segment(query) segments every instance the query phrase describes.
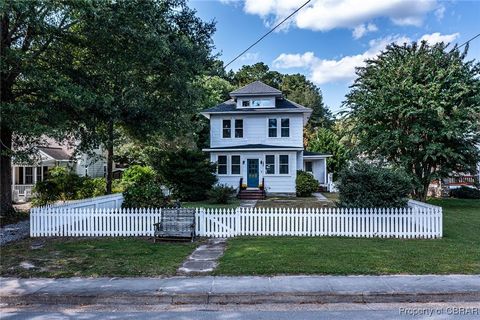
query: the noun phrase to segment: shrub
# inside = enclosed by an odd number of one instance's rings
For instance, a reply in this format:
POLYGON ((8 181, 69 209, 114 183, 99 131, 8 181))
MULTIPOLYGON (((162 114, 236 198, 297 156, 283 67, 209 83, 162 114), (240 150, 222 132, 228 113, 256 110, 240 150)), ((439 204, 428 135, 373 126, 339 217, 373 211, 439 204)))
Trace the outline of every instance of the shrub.
POLYGON ((163 207, 167 204, 167 200, 162 191, 160 181, 152 180, 146 181, 136 182, 128 186, 123 193, 124 199, 122 207, 127 208, 158 208, 163 207))
POLYGON ((91 178, 85 177, 77 192, 77 194, 76 198, 78 199, 82 199, 100 196, 105 195, 106 187, 106 179, 104 178, 91 178))
POLYGON ((408 196, 412 189, 412 185, 411 180, 406 173, 400 170, 396 170, 382 167, 377 165, 360 162, 350 166, 341 171, 338 182, 339 198, 339 205, 342 207, 384 207, 402 207, 406 206, 408 200, 408 196))
POLYGON ((460 188, 452 189, 450 192, 450 196, 453 197, 463 199, 480 199, 480 190, 473 188, 462 186, 460 188))
POLYGON ((37 206, 55 202, 60 200, 63 201, 77 199, 77 192, 81 187, 84 182, 85 178, 80 177, 72 171, 70 168, 57 166, 49 170, 48 177, 46 180, 39 182, 35 185, 33 190, 34 196, 32 200, 32 204, 37 206))
POLYGON ((126 187, 134 183, 139 182, 139 183, 148 181, 154 179, 156 175, 154 171, 151 167, 147 166, 133 165, 126 169, 123 173, 121 181, 124 187, 126 187))
POLYGON ((235 192, 235 188, 225 185, 220 184, 215 186, 210 190, 207 193, 212 202, 218 204, 226 204, 230 202, 230 201, 233 197, 235 192))
POLYGON ((161 179, 171 191, 175 197, 184 201, 196 201, 203 200, 207 197, 207 193, 217 181, 215 174, 216 168, 214 164, 210 163, 205 154, 199 151, 195 151, 183 149, 175 152, 153 151, 149 154, 150 162, 155 171, 158 173, 161 179))
POLYGON ((40 181, 36 183, 33 189, 33 193, 32 204, 34 206, 43 206, 52 203, 59 200, 60 196, 60 191, 56 183, 52 181, 48 180, 43 180, 45 181, 40 181))
POLYGON ((318 191, 319 186, 319 182, 314 178, 312 174, 302 171, 297 171, 296 184, 296 195, 299 197, 307 197, 311 196, 314 192, 318 191))

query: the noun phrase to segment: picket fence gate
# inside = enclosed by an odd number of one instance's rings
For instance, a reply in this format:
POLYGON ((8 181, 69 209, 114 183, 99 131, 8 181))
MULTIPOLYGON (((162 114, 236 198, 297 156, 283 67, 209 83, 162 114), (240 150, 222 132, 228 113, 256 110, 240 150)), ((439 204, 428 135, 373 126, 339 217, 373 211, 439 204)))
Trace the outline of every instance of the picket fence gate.
MULTIPOLYGON (((196 209, 196 235, 208 237, 264 236, 320 236, 406 238, 442 238, 442 208, 411 200, 407 208, 349 208, 268 208, 196 209)), ((35 208, 31 210, 31 237, 59 236, 153 236, 154 232, 153 224, 160 221, 163 209, 88 208, 52 207, 35 208)))

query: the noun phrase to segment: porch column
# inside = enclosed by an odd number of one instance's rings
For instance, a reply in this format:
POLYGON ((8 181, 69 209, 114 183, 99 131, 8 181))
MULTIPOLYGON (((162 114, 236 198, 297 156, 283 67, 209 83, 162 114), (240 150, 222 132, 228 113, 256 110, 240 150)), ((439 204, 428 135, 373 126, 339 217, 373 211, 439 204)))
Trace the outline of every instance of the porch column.
POLYGON ((16 184, 16 166, 12 166, 12 186, 15 186, 16 184))
POLYGON ((33 184, 35 185, 37 181, 37 169, 38 167, 36 166, 34 167, 33 168, 33 184))
POLYGON ((324 167, 324 184, 328 184, 327 177, 327 168, 326 163, 327 159, 325 158, 323 159, 324 167))

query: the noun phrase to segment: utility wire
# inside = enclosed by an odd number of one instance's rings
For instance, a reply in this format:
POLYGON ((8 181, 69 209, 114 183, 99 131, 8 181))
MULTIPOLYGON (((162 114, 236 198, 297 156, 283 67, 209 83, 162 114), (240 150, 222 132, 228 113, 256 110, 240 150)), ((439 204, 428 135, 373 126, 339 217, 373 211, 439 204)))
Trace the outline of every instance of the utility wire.
POLYGON ((462 44, 457 47, 457 49, 460 48, 468 43, 472 41, 478 37, 480 36, 480 33, 478 33, 478 34, 468 40, 462 44))
MULTIPOLYGON (((233 59, 224 66, 225 69, 249 50, 261 41, 280 26, 281 25, 294 15, 309 3, 312 1, 308 0, 284 19, 277 24, 270 30, 251 45, 246 49, 243 51, 233 59)), ((257 0, 260 1, 262 0, 257 0)))

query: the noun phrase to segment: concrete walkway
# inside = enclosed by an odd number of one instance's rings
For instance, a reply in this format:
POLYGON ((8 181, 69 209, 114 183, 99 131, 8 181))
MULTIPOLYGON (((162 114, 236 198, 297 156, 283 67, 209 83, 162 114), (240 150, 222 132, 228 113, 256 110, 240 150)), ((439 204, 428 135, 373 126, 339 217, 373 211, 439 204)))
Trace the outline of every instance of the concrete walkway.
POLYGON ((35 303, 77 305, 108 304, 126 305, 141 304, 147 305, 160 304, 212 304, 291 303, 354 303, 413 302, 453 302, 480 301, 480 275, 416 276, 401 276, 285 276, 263 277, 250 276, 240 277, 216 277, 210 276, 196 277, 146 278, 77 278, 55 279, 34 279, 0 278, 0 302, 6 304, 26 305, 35 303))
POLYGON ((313 197, 314 196, 318 199, 316 200, 323 201, 329 201, 324 195, 318 192, 317 193, 313 193, 313 197))
POLYGON ((208 273, 212 271, 216 268, 217 264, 217 260, 222 256, 225 250, 226 244, 226 239, 220 238, 212 238, 207 240, 206 244, 201 245, 184 261, 182 265, 177 271, 178 274, 182 275, 182 274, 186 275, 203 274, 208 273))
POLYGON ((239 207, 250 208, 254 208, 256 205, 258 200, 241 200, 239 206, 239 207))

